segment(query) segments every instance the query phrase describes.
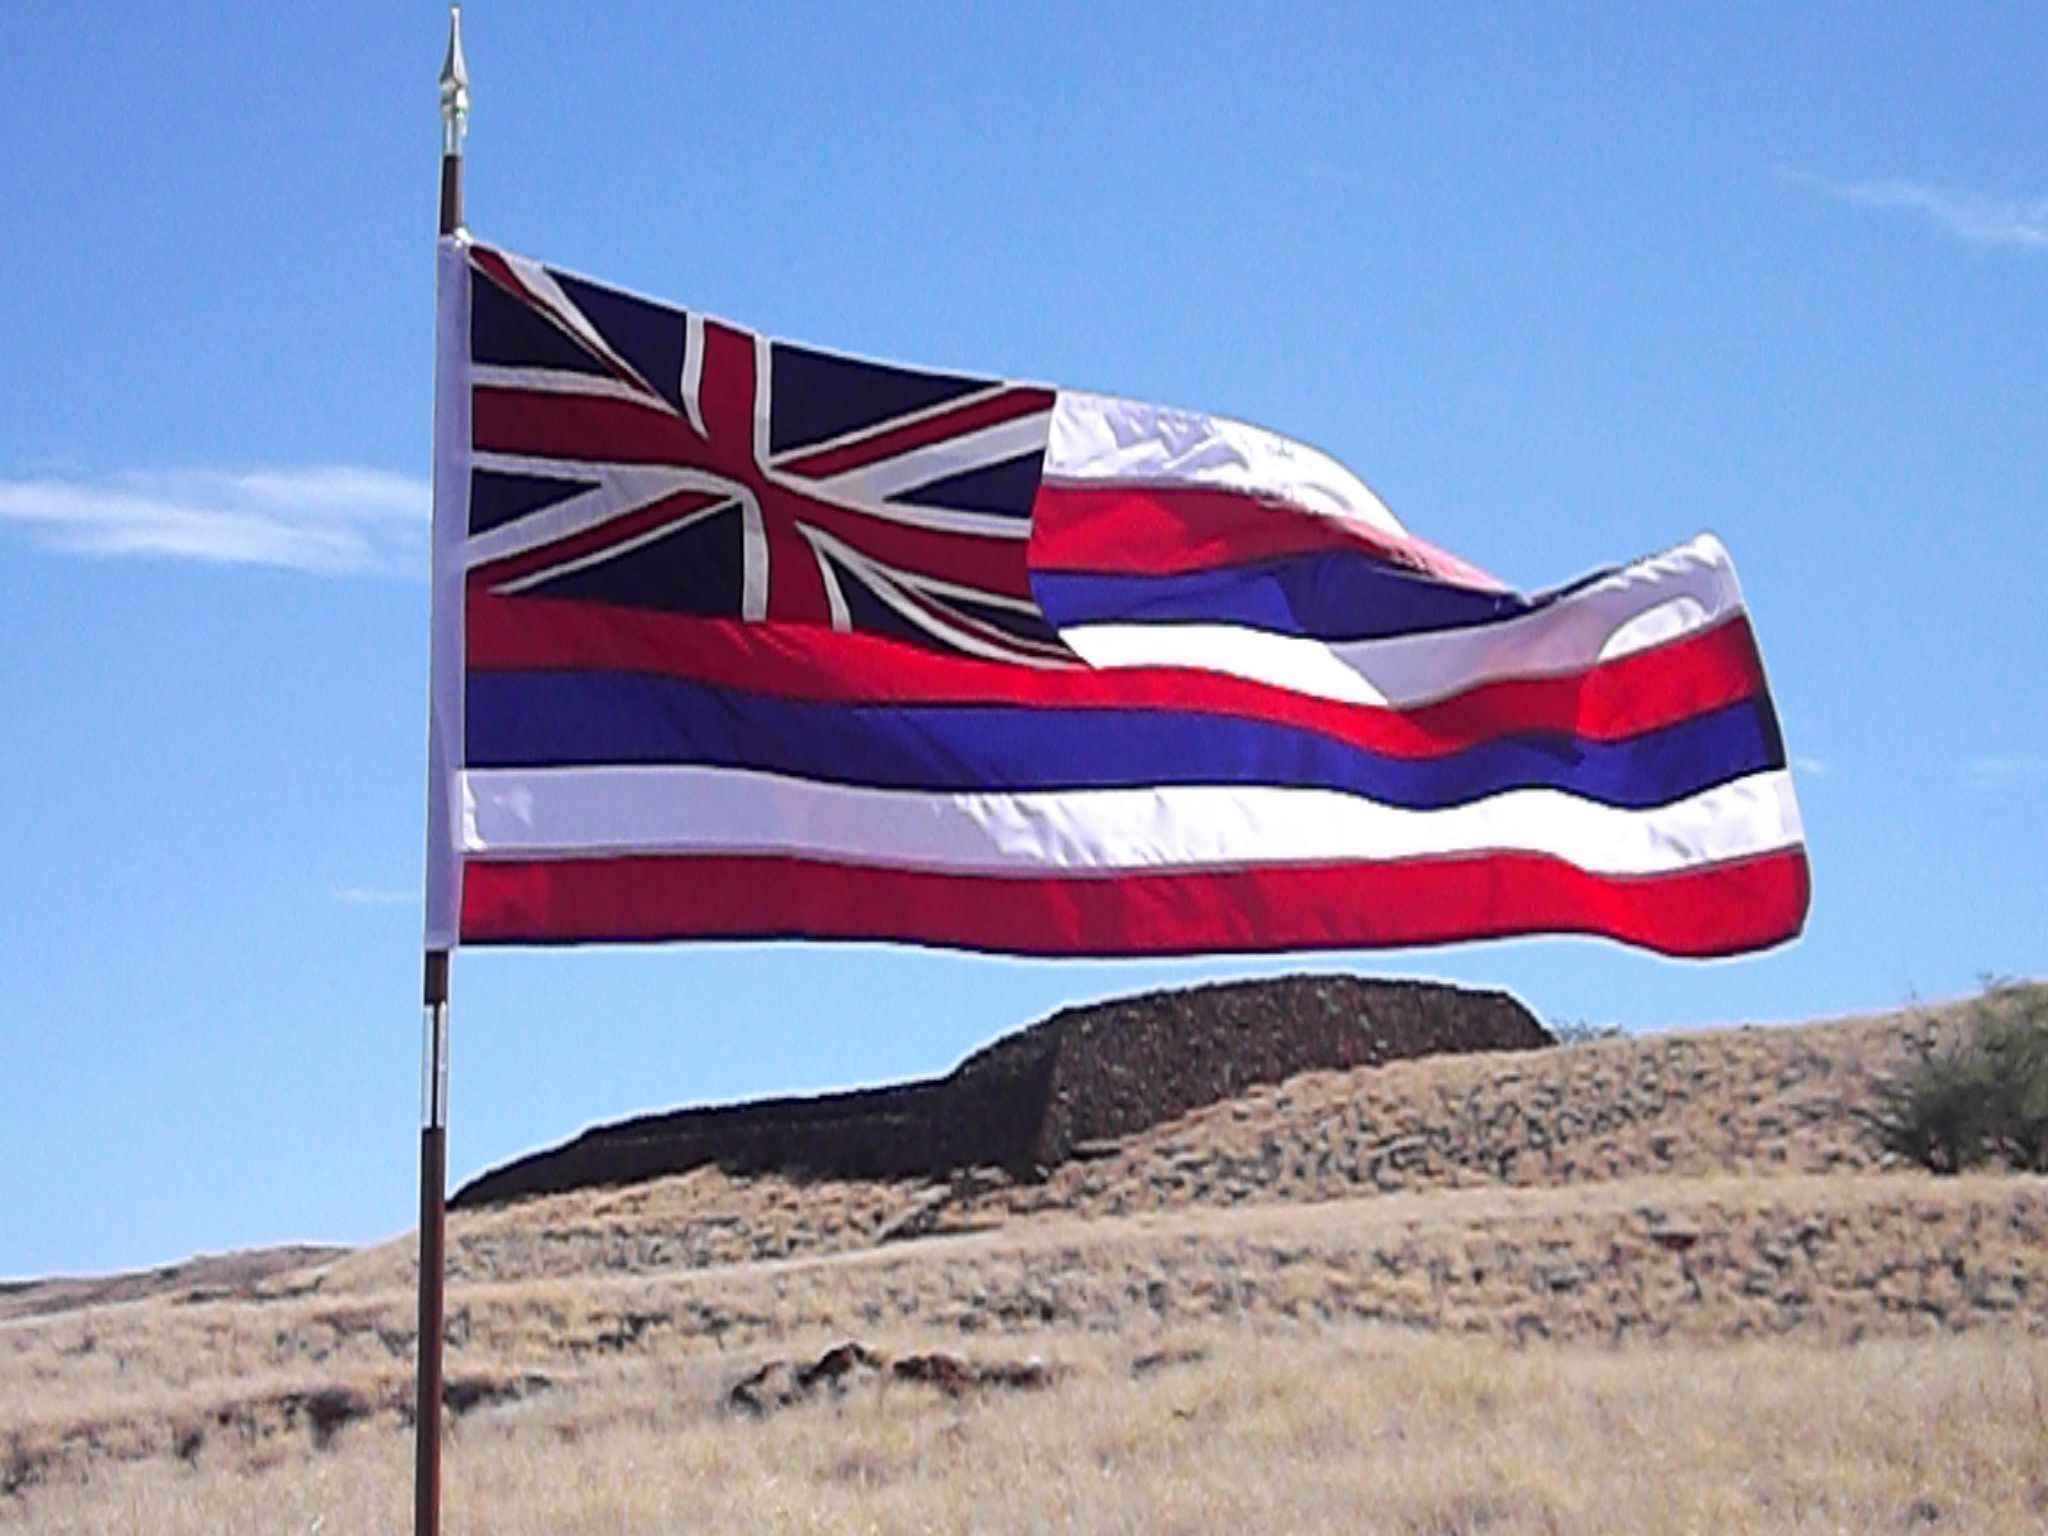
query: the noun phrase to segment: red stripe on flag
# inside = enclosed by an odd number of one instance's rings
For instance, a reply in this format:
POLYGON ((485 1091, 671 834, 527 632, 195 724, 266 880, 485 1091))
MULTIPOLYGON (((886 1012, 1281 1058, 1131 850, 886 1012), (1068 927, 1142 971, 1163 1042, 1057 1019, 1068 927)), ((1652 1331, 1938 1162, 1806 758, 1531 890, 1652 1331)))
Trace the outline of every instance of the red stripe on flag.
POLYGON ((1498 854, 1380 864, 1262 867, 1238 871, 1042 879, 928 874, 781 857, 623 857, 536 862, 471 862, 466 867, 460 940, 469 944, 650 942, 687 938, 901 941, 1007 953, 1104 957, 1260 950, 1401 947, 1554 932, 1602 936, 1676 956, 1707 958, 1773 945, 1799 934, 1809 905, 1810 879, 1804 851, 1795 850, 1676 875, 1621 880, 1594 876, 1547 856, 1498 854))
POLYGON ((1113 574, 1166 575, 1317 552, 1364 552, 1392 564, 1483 590, 1507 590, 1501 583, 1465 562, 1411 537, 1377 532, 1362 524, 1319 515, 1288 503, 1207 487, 1079 483, 1042 481, 1034 501, 1029 560, 1034 570, 1113 574))
POLYGON ((519 601, 472 590, 467 611, 468 665, 475 670, 610 670, 670 676, 791 699, 868 704, 994 703, 1055 708, 1155 708, 1205 712, 1300 726, 1377 752, 1422 760, 1502 736, 1546 733, 1602 741, 1622 740, 1764 694, 1762 667, 1748 621, 1740 614, 1682 640, 1601 663, 1582 673, 1490 683, 1408 711, 1341 703, 1221 674, 1185 669, 1035 669, 947 656, 878 638, 803 625, 706 620, 567 601, 519 601))

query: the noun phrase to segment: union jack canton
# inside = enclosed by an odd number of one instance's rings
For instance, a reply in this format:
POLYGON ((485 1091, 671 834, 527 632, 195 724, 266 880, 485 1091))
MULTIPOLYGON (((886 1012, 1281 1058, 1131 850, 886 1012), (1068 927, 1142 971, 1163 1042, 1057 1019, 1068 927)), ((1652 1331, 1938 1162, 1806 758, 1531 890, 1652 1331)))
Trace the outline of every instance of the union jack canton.
POLYGON ((470 583, 502 596, 552 597, 703 617, 799 622, 895 638, 937 652, 1043 666, 1072 661, 1033 601, 1025 557, 1055 393, 990 379, 904 369, 775 341, 478 244, 470 246, 472 451, 466 557, 470 583))

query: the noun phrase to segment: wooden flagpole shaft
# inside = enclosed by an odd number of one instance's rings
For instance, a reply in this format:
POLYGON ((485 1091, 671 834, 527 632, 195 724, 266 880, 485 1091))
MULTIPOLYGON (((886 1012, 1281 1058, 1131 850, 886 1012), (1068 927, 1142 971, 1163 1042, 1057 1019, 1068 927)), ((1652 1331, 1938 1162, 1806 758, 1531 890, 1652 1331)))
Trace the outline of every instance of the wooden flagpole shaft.
POLYGON ((449 952, 429 949, 424 956, 418 1301, 415 1496, 415 1536, 440 1536, 441 1422, 444 1332, 446 1139, 447 1129, 449 952))
MULTIPOLYGON (((449 1039, 450 951, 431 947, 424 953, 420 1165, 415 1494, 415 1536, 440 1536, 445 1290, 445 1237, 449 1039)), ((449 42, 438 82, 443 133, 438 232, 443 239, 458 233, 463 223, 463 143, 469 107, 468 76, 462 47, 459 5, 451 5, 449 42)), ((445 794, 444 785, 432 784, 429 794, 445 794)))
POLYGON ((463 207, 462 167, 463 159, 461 155, 443 155, 441 171, 440 206, 440 232, 445 236, 462 227, 463 207))

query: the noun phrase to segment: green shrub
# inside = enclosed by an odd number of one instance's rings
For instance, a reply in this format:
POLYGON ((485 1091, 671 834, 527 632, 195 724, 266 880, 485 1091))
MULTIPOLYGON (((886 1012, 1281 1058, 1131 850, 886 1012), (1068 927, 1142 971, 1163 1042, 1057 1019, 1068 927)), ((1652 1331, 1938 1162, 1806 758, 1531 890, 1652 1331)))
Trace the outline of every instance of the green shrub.
POLYGON ((2024 1171, 2048 1172, 2048 985, 1996 982, 1974 1002, 1964 1037, 1931 1050, 1883 1086, 1870 1126, 1884 1150, 1945 1175, 1993 1162, 2024 1171))

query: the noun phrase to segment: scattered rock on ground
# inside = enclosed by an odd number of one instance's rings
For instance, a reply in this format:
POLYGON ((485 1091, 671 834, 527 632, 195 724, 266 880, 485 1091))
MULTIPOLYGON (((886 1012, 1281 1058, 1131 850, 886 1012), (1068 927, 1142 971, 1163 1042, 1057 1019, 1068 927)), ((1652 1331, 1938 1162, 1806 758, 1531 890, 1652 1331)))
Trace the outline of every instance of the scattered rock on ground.
POLYGON ((727 1408, 760 1417, 807 1400, 823 1389, 838 1396, 858 1381, 881 1378, 926 1384, 955 1399, 981 1389, 1041 1390, 1055 1383, 1057 1369, 1036 1357, 1021 1361, 976 1362, 945 1352, 911 1354, 894 1360, 855 1341, 846 1341, 804 1365, 777 1358, 762 1365, 729 1388, 724 1399, 727 1408))

